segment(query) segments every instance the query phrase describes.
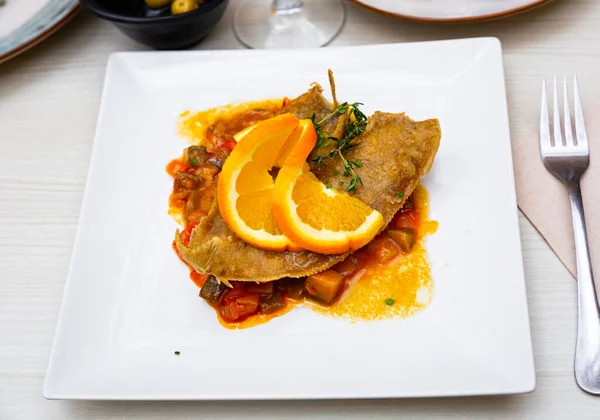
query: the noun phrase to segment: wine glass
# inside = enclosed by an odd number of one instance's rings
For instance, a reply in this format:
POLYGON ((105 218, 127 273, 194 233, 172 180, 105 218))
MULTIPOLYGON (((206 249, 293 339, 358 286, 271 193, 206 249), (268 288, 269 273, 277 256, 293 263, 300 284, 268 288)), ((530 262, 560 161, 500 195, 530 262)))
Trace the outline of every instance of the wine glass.
POLYGON ((306 48, 321 47, 330 43, 339 33, 345 21, 346 11, 343 0, 244 0, 235 13, 233 24, 234 32, 239 41, 249 48, 306 48))

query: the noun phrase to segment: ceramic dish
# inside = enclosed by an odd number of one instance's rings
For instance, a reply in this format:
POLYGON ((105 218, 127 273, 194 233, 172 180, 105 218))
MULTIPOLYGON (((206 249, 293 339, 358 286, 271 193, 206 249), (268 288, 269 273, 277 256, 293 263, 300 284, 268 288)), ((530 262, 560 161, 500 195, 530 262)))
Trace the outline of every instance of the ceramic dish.
POLYGON ((367 8, 392 16, 411 20, 439 22, 463 22, 484 20, 504 17, 528 10, 546 3, 552 0, 504 0, 500 1, 494 0, 430 0, 426 1, 420 0, 351 0, 356 3, 367 8))
POLYGON ((0 9, 0 63, 8 60, 34 46, 62 27, 79 9, 79 3, 75 0, 9 0, 0 9))

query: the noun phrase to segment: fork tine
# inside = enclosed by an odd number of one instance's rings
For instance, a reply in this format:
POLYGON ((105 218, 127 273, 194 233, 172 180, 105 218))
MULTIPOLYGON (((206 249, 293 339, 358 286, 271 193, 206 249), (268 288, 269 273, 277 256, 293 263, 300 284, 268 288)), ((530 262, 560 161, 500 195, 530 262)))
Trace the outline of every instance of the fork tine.
POLYGON ((563 122, 565 133, 565 144, 568 146, 573 146, 573 135, 571 123, 570 108, 566 77, 564 77, 563 84, 564 109, 563 107, 564 118, 563 122))
POLYGON ((581 102, 579 90, 576 76, 574 76, 574 105, 575 127, 576 134, 578 146, 584 147, 587 151, 588 147, 588 143, 581 102))
POLYGON ((563 142, 561 130, 560 117, 560 110, 558 102, 558 96, 557 79, 554 75, 553 99, 553 112, 554 130, 553 135, 554 133, 554 146, 562 146, 563 142))
POLYGON ((545 149, 551 148, 551 142, 550 129, 549 116, 547 96, 547 91, 546 80, 547 79, 543 78, 542 85, 541 107, 540 130, 540 141, 542 152, 545 149))

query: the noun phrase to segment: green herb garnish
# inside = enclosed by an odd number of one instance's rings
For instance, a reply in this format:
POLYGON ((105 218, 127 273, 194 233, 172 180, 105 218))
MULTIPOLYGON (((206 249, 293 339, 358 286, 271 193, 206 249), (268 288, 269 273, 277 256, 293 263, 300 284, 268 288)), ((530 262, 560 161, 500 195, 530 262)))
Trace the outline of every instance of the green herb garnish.
POLYGON ((176 351, 173 353, 177 356, 181 355, 180 354, 180 351, 176 351))
POLYGON ((347 191, 349 192, 356 191, 358 184, 364 185, 360 176, 355 172, 354 168, 359 168, 364 166, 360 160, 354 161, 349 160, 343 155, 358 145, 352 142, 361 134, 365 131, 367 124, 367 116, 359 109, 360 103, 349 104, 346 102, 337 107, 335 110, 317 123, 314 113, 312 119, 317 135, 317 142, 314 148, 324 147, 328 145, 333 141, 337 143, 336 147, 328 153, 314 158, 313 162, 324 165, 337 156, 342 160, 344 167, 344 171, 343 175, 351 178, 347 191), (328 119, 337 114, 346 114, 347 118, 344 127, 343 137, 340 139, 322 132, 321 125, 328 119))
POLYGON ((385 303, 387 306, 391 306, 395 303, 394 299, 388 298, 385 302, 385 303))
POLYGON ((193 166, 199 166, 199 164, 197 160, 193 157, 191 157, 190 156, 189 161, 193 166))
POLYGON ((401 191, 397 191, 396 193, 399 197, 403 197, 404 193, 401 191))

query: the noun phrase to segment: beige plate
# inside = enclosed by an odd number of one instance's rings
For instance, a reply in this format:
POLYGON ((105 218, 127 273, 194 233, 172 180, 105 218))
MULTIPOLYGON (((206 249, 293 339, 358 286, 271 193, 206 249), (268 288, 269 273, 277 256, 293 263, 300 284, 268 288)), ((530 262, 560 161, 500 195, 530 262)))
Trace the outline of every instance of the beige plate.
POLYGON ((419 21, 442 22, 465 22, 483 20, 504 17, 524 11, 549 2, 552 0, 351 0, 354 2, 369 9, 395 17, 419 21))

